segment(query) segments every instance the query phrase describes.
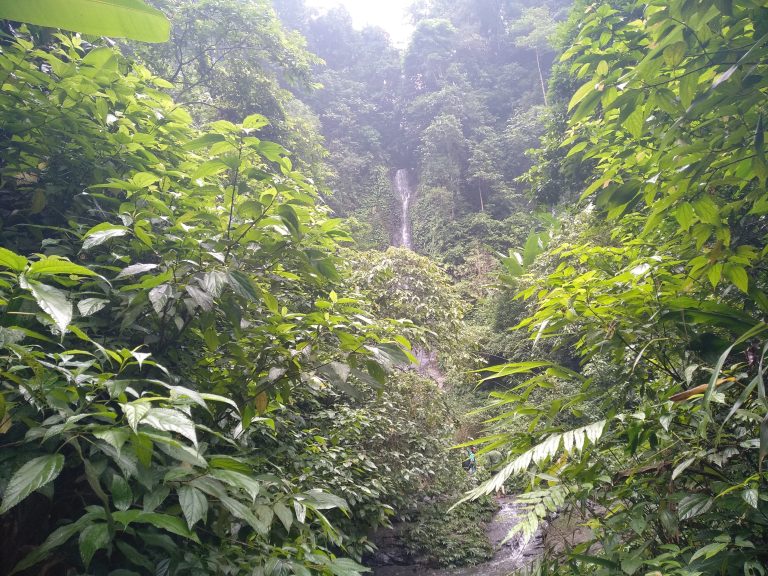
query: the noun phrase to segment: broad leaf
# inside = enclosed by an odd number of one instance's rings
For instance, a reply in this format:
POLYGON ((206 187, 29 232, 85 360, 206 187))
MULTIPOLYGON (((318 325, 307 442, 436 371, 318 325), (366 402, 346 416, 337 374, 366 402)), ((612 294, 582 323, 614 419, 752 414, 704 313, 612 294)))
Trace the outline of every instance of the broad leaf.
POLYGON ((60 333, 64 334, 72 320, 73 312, 73 307, 71 302, 67 298, 65 293, 59 289, 33 280, 22 277, 21 286, 31 292, 40 308, 45 312, 50 315, 54 322, 60 333))
POLYGON ((79 32, 87 34, 122 37, 149 42, 166 42, 170 35, 170 23, 163 13, 138 0, 0 0, 0 18, 79 32))
POLYGON ((191 529, 197 522, 201 520, 205 521, 207 515, 208 505, 208 501, 205 495, 199 490, 193 487, 184 485, 177 489, 180 505, 188 526, 191 529))
POLYGON ((80 534, 79 541, 79 548, 82 561, 87 569, 93 557, 97 551, 106 547, 111 540, 108 525, 103 522, 98 522, 85 527, 80 534))
POLYGON ((60 454, 48 454, 30 460, 12 475, 5 489, 2 502, 0 506, 0 515, 4 514, 36 490, 46 485, 59 475, 64 465, 64 456, 60 454))

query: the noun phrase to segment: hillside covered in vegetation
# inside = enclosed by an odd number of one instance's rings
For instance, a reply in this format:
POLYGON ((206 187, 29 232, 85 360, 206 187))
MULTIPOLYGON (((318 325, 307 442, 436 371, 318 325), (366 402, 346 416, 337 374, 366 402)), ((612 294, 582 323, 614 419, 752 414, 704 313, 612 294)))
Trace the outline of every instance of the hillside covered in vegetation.
POLYGON ((297 0, 30 0, 0 4, 0 575, 96 575, 356 576, 396 562, 427 568, 494 564, 485 525, 496 509, 493 496, 504 486, 519 515, 507 537, 514 542, 543 541, 540 552, 520 564, 520 573, 606 575, 766 575, 768 554, 768 408, 764 380, 768 304, 766 154, 768 7, 754 0, 574 0, 417 0, 409 7, 413 33, 406 46, 395 45, 384 28, 355 26, 348 11, 297 0), (404 556, 381 561, 382 538, 394 524, 404 556), (462 463, 476 445, 477 468, 462 463))

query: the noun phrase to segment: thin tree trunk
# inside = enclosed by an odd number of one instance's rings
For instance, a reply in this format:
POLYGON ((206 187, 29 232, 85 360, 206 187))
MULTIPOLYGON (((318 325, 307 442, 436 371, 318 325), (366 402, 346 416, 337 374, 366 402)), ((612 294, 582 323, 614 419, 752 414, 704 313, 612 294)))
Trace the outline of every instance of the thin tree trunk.
POLYGON ((538 47, 535 47, 535 51, 538 71, 539 72, 541 88, 545 106, 548 106, 546 91, 542 72, 540 63, 539 52, 538 47))

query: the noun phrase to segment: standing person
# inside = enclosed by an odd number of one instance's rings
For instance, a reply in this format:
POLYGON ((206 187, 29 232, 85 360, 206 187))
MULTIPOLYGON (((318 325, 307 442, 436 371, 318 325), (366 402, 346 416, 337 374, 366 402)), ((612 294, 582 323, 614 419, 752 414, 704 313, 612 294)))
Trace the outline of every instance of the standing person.
POLYGON ((477 461, 476 457, 477 447, 472 445, 470 448, 467 448, 467 457, 464 461, 462 465, 467 470, 470 475, 473 475, 477 470, 477 461))

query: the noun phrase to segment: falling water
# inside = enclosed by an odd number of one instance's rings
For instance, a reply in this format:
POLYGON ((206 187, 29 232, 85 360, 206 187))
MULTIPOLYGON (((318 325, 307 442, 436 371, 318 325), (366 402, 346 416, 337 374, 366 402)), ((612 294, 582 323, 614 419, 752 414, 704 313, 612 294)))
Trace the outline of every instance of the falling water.
POLYGON ((398 169, 395 176, 395 185, 396 191, 401 201, 401 208, 402 214, 401 219, 400 242, 400 246, 404 247, 408 249, 412 249, 411 232, 410 225, 409 208, 412 197, 412 191, 408 179, 408 174, 406 169, 398 169))

